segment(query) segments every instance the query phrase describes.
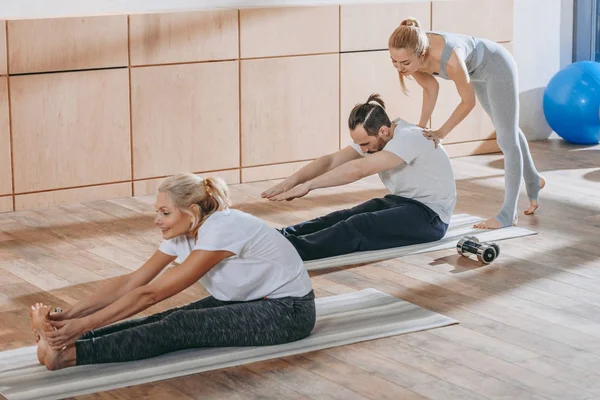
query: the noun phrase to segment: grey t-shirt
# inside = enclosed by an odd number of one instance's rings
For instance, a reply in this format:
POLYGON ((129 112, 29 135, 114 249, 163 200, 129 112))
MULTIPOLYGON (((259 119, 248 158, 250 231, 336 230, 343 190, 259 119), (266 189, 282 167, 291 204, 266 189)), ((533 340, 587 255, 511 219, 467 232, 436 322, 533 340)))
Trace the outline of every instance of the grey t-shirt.
MULTIPOLYGON (((380 172, 379 176, 383 183, 390 192, 395 195, 412 199, 421 202, 437 213, 442 221, 449 224, 456 202, 456 187, 452 167, 448 155, 440 144, 436 150, 434 143, 424 137, 420 128, 401 119, 392 121, 397 124, 393 138, 387 143, 382 151, 388 151, 403 159, 405 163, 396 168, 380 172)), ((363 156, 368 156, 368 153, 363 153, 359 145, 352 143, 350 146, 363 156)))

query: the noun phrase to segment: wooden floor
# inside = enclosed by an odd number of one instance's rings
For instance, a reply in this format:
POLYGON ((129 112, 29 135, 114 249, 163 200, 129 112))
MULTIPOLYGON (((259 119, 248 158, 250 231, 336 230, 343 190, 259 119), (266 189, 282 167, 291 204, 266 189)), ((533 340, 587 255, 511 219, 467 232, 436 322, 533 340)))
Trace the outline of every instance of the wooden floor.
MULTIPOLYGON (((325 296, 372 287, 461 321, 458 325, 179 378, 76 398, 81 399, 379 399, 600 399, 600 146, 586 148, 566 145, 560 139, 530 143, 537 165, 549 182, 541 195, 541 209, 534 218, 521 215, 528 201, 521 195, 519 225, 538 231, 538 235, 500 242, 502 253, 498 260, 487 267, 457 255, 453 250, 417 255, 358 267, 340 268, 311 274, 317 296, 325 296)), ((35 344, 29 327, 27 306, 37 301, 63 307, 85 297, 101 280, 134 270, 154 251, 161 238, 152 225, 154 197, 142 197, 0 214, 0 351, 35 344)), ((383 187, 375 176, 349 186, 313 192, 305 198, 289 203, 269 203, 258 196, 270 182, 231 186, 236 207, 260 217, 275 227, 293 223, 384 194, 383 187)), ((503 193, 503 163, 500 154, 453 159, 459 195, 456 211, 488 217, 500 207, 503 193)), ((143 314, 151 313, 191 301, 206 293, 197 285, 143 314)))

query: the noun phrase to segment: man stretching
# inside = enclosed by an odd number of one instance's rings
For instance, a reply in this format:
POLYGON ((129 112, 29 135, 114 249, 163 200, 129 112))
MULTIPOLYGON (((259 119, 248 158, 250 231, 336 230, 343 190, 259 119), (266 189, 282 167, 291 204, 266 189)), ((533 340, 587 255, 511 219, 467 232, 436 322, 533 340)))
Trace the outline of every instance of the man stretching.
POLYGON ((350 209, 337 211, 315 219, 281 229, 281 233, 293 244, 304 261, 324 258, 361 251, 377 250, 435 241, 444 237, 456 203, 456 188, 451 163, 443 147, 424 137, 422 128, 399 119, 390 120, 385 110, 385 104, 378 94, 372 94, 365 103, 356 105, 350 113, 348 122, 351 137, 354 143, 336 152, 316 159, 291 176, 262 193, 262 197, 274 201, 290 200, 304 196, 314 189, 344 185, 377 173, 390 193, 382 198, 375 198, 350 209))

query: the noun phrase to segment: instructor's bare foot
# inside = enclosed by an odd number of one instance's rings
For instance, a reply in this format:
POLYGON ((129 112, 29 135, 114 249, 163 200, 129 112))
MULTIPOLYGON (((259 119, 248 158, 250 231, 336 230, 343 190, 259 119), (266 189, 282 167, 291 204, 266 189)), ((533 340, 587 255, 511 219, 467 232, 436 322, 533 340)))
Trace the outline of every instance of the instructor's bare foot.
MULTIPOLYGON (((503 225, 494 217, 492 218, 491 218, 473 225, 474 228, 481 229, 498 229, 503 228, 503 225)), ((513 227, 517 225, 518 219, 516 218, 513 223, 513 227)))
MULTIPOLYGON (((530 207, 526 210, 524 212, 525 215, 533 215, 536 210, 538 209, 539 205, 539 204, 538 200, 530 200, 530 207)), ((540 177, 540 190, 544 188, 546 183, 545 179, 542 177, 540 177)))

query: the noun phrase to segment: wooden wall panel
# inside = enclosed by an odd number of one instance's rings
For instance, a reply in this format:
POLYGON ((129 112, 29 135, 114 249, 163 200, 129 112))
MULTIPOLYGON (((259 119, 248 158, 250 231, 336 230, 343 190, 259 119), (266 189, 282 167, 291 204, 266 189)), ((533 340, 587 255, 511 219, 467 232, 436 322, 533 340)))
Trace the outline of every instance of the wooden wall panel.
POLYGON ((130 16, 130 39, 131 65, 144 65, 229 59, 238 59, 238 10, 216 10, 214 11, 202 11, 167 13, 143 14, 134 14, 130 16))
MULTIPOLYGON (((157 179, 152 179, 136 181, 133 184, 134 196, 140 196, 156 194, 159 186, 166 178, 155 178, 157 179)), ((197 174, 203 177, 207 177, 209 176, 223 178, 227 184, 236 184, 240 183, 240 172, 238 168, 233 170, 217 171, 202 173, 197 174)))
POLYGON ((19 195, 15 195, 15 209, 18 210, 49 207, 69 203, 82 203, 101 200, 107 200, 132 196, 131 182, 115 184, 60 190, 19 195))
POLYGON ((0 213, 13 211, 13 200, 12 196, 4 196, 0 197, 0 213))
POLYGON ((309 163, 309 161, 304 161, 302 162, 286 163, 274 165, 263 166, 244 168, 242 170, 242 181, 243 183, 260 181, 283 178, 287 177, 293 174, 309 163))
POLYGON ((8 93, 8 78, 5 76, 0 76, 0 195, 8 194, 12 194, 11 149, 10 137, 9 118, 8 93))
POLYGON ((127 15, 109 15, 107 16, 40 19, 12 20, 8 22, 9 73, 13 74, 56 71, 63 71, 98 68, 128 66, 127 15))
POLYGON ((248 58, 323 53, 339 51, 339 6, 316 6, 314 7, 291 7, 243 9, 240 12, 240 49, 242 58, 248 58))
POLYGON ((341 52, 366 50, 387 49, 389 37, 405 18, 410 17, 416 18, 424 29, 430 29, 430 11, 431 3, 427 1, 415 1, 411 2, 377 4, 356 4, 342 5, 340 14, 341 18, 341 52))
POLYGON ((104 70, 16 76, 10 76, 15 192, 19 193, 123 181, 131 179, 131 159, 130 155, 128 73, 126 69, 104 70))
POLYGON ((337 150, 339 145, 339 54, 252 60, 243 60, 241 65, 242 163, 243 167, 311 159, 337 150))
POLYGON ((221 170, 239 167, 239 108, 238 61, 146 67, 132 69, 132 118, 134 179, 152 178, 182 172, 221 170))
POLYGON ((6 35, 6 21, 0 21, 0 75, 7 75, 7 58, 6 35))

